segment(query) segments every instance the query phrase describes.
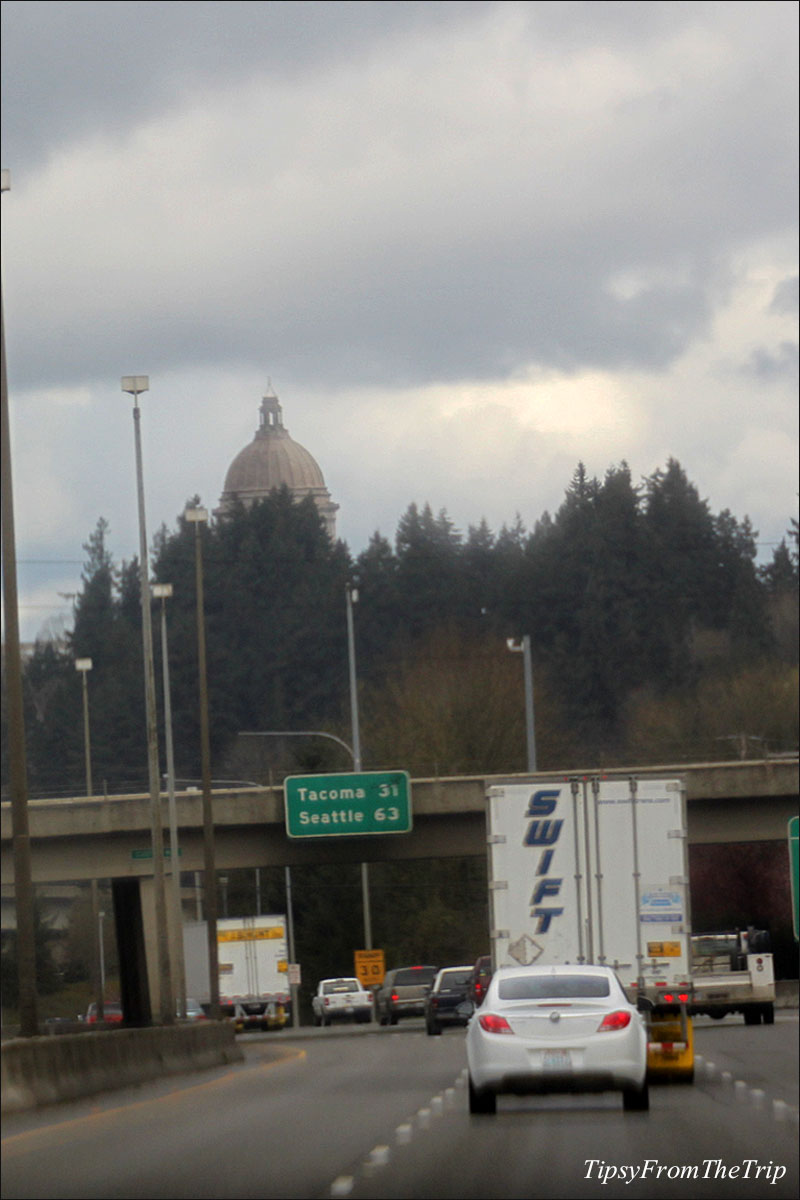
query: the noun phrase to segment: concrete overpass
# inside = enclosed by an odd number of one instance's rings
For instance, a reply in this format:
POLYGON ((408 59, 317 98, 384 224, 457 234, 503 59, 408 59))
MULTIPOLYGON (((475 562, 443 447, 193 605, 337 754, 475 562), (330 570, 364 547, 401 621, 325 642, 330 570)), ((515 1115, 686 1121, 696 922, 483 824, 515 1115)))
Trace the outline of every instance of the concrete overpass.
MULTIPOLYGON (((215 789, 212 794, 217 865, 220 870, 260 866, 477 855, 485 853, 486 788, 502 779, 526 780, 528 775, 419 779, 412 782, 414 826, 411 833, 296 840, 285 836, 283 788, 251 787, 215 789)), ((149 794, 132 795, 31 800, 29 806, 33 882, 41 884, 102 878, 151 878, 149 794)), ((685 778, 686 785, 689 844, 775 840, 785 838, 788 819, 797 812, 798 759, 615 768, 608 774, 685 778)), ((177 797, 181 871, 203 870, 202 797, 198 790, 180 792, 177 797)), ((1 804, 0 825, 3 881, 12 880, 10 803, 1 804)), ((554 780, 602 772, 539 772, 536 777, 554 780)))
MULTIPOLYGON (((485 853, 486 788, 505 779, 522 781, 531 776, 515 775, 421 779, 412 781, 413 830, 406 834, 335 837, 297 840, 286 837, 282 788, 258 787, 215 789, 212 796, 218 870, 269 866, 481 855, 485 853)), ((29 806, 33 882, 37 885, 107 878, 113 881, 119 947, 135 945, 136 969, 151 978, 151 1000, 156 971, 147 972, 143 964, 151 959, 154 929, 149 795, 135 795, 30 801, 29 806)), ((689 844, 786 840, 788 819, 797 812, 798 759, 689 764, 608 769, 611 775, 684 777, 686 785, 689 844)), ((203 870, 202 794, 196 790, 177 795, 181 871, 203 870)), ((6 801, 0 813, 2 876, 6 884, 13 879, 11 810, 6 801)), ((552 779, 604 773, 597 770, 538 773, 536 778, 552 779)))

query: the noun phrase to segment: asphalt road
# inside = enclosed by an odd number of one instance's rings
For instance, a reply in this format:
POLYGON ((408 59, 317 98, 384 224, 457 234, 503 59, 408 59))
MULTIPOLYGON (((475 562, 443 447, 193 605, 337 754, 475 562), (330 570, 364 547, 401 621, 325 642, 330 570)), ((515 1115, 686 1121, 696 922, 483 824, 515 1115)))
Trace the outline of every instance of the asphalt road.
POLYGON ((650 1114, 624 1114, 618 1096, 501 1098, 496 1118, 468 1116, 463 1033, 457 1029, 429 1039, 420 1022, 366 1032, 363 1027, 246 1037, 246 1062, 4 1120, 2 1142, 2 1198, 138 1197, 291 1198, 468 1198, 619 1197, 793 1198, 798 1192, 797 1119, 798 1014, 780 1014, 774 1026, 747 1027, 731 1018, 721 1023, 697 1022, 695 1047, 700 1059, 696 1084, 653 1087, 650 1114))

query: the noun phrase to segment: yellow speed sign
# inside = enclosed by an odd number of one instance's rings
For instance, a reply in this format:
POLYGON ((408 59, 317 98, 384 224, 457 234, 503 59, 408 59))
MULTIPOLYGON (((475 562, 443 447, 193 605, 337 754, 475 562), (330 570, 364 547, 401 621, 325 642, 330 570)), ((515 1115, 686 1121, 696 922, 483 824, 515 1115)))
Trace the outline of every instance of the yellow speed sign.
POLYGON ((380 986, 383 981, 385 973, 385 962, 383 950, 359 950, 354 952, 354 973, 364 987, 369 990, 380 986))

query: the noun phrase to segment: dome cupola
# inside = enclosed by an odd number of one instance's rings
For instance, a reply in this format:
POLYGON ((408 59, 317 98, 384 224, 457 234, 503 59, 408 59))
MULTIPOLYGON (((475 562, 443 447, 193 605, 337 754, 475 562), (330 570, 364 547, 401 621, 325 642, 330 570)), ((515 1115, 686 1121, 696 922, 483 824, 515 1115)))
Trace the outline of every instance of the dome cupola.
POLYGON ((277 396, 269 385, 260 405, 258 428, 252 441, 235 456, 228 470, 217 513, 224 514, 238 500, 246 506, 285 485, 297 502, 312 495, 331 539, 335 539, 335 514, 339 506, 332 501, 319 465, 307 449, 291 438, 283 423, 283 412, 277 396))

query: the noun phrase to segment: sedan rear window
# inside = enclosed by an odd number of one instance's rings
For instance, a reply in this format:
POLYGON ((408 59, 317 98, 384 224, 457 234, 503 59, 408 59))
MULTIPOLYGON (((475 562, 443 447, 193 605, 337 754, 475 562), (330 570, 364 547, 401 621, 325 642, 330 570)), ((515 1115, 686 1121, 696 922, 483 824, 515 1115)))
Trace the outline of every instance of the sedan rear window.
POLYGON ((542 977, 521 976, 505 978, 500 981, 498 987, 498 995, 500 999, 507 1000, 573 998, 592 998, 607 997, 610 993, 609 980, 603 976, 555 975, 547 975, 542 977))

